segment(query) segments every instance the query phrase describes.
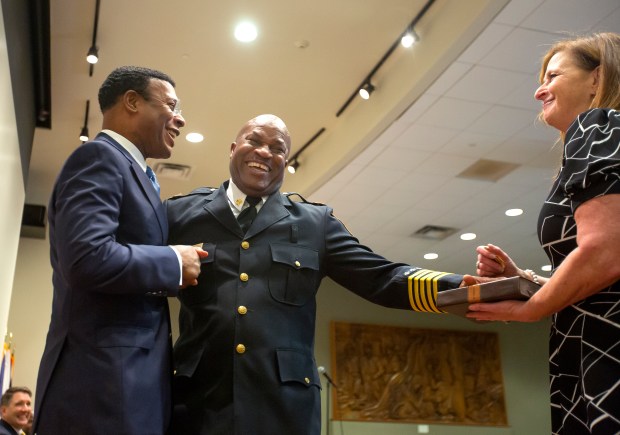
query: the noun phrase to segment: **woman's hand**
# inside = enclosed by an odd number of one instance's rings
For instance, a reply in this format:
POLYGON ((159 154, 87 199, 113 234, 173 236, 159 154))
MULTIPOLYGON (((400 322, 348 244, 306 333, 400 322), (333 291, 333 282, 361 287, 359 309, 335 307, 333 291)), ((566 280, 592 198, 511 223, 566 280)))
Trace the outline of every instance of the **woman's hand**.
POLYGON ((539 313, 529 301, 505 300, 505 301, 489 303, 477 303, 469 305, 469 310, 466 314, 466 317, 481 321, 504 321, 535 322, 541 320, 544 316, 539 313))
POLYGON ((476 265, 476 272, 478 276, 493 277, 503 277, 524 276, 522 272, 508 255, 500 248, 491 244, 488 244, 484 246, 478 246, 476 250, 478 254, 476 265))

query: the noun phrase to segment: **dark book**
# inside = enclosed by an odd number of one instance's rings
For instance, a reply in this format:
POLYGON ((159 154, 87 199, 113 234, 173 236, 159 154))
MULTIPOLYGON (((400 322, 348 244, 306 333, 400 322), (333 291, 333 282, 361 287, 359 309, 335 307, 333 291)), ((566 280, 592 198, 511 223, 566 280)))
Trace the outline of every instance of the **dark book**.
POLYGON ((442 291, 437 294, 437 307, 443 311, 465 317, 469 305, 478 302, 495 302, 505 300, 528 300, 541 286, 529 280, 519 277, 510 277, 491 282, 442 291))

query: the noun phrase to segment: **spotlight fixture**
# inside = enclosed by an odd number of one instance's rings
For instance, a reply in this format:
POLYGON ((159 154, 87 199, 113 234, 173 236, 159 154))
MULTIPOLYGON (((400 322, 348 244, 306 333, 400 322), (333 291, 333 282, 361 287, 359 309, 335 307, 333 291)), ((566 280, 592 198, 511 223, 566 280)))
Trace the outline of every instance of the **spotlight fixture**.
POLYGON ((84 142, 88 141, 89 137, 89 134, 88 129, 85 125, 84 127, 82 127, 79 138, 82 142, 84 142))
POLYGON ((82 142, 84 142, 88 141, 89 137, 88 128, 88 120, 89 110, 90 100, 87 100, 86 105, 85 115, 83 127, 82 127, 79 138, 82 142))
POLYGON ((523 214, 523 210, 518 208, 513 208, 515 209, 509 209, 505 211, 505 215, 511 217, 518 216, 522 214, 523 214))
POLYGON ((186 140, 193 143, 199 143, 203 141, 204 140, 204 136, 202 134, 195 132, 191 132, 186 135, 186 140))
POLYGON ((369 99, 371 94, 375 89, 375 87, 369 82, 371 81, 367 81, 359 90, 359 94, 364 100, 368 100, 369 99))
POLYGON ((319 131, 312 136, 298 151, 289 158, 289 164, 287 168, 289 173, 294 174, 300 166, 298 159, 302 152, 320 136, 326 129, 323 126, 319 131))
POLYGON ((258 31, 256 27, 253 23, 247 22, 242 22, 236 26, 234 33, 236 39, 241 42, 245 42, 245 43, 254 41, 257 37, 258 31))
POLYGON ((408 48, 420 40, 419 36, 412 27, 409 27, 401 39, 401 44, 403 47, 408 48))
MULTIPOLYGON (((395 40, 387 51, 373 68, 363 81, 353 92, 348 99, 338 111, 335 117, 339 117, 353 101, 359 92, 361 96, 362 89, 369 81, 398 47, 402 42, 402 36, 395 40)), ((413 29, 424 16, 436 0, 427 0, 425 4, 407 27, 406 33, 411 32, 411 37, 415 39, 416 35, 413 29)))
POLYGON ((86 59, 88 63, 92 64, 96 64, 98 61, 98 48, 95 46, 91 46, 88 52, 86 59))
POLYGON ((296 160, 294 160, 290 162, 287 168, 288 172, 292 174, 296 173, 296 172, 299 167, 299 162, 296 160))
POLYGON ((86 59, 89 64, 89 76, 93 76, 94 66, 98 61, 98 48, 96 43, 98 26, 100 6, 100 0, 96 0, 95 13, 93 30, 92 41, 91 45, 88 51, 86 59))
POLYGON ((476 239, 477 235, 474 233, 464 233, 460 235, 461 240, 467 241, 468 240, 472 240, 476 239))

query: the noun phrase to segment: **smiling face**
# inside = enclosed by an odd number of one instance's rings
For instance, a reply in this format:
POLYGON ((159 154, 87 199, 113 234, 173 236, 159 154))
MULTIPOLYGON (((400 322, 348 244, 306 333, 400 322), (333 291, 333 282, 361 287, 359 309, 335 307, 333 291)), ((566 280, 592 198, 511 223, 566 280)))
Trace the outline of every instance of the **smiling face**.
POLYGON ((279 189, 283 181, 285 168, 290 150, 290 138, 286 126, 282 120, 272 115, 262 115, 245 124, 239 133, 235 142, 231 144, 230 165, 231 177, 236 186, 247 195, 254 196, 266 196, 279 189))
POLYGON ((185 121, 177 109, 178 99, 173 86, 168 82, 152 78, 146 91, 146 97, 137 96, 136 104, 139 110, 139 116, 137 128, 134 132, 140 137, 134 142, 145 158, 170 158, 175 139, 180 135, 180 129, 185 125, 185 121))
POLYGON ((579 114, 589 109, 598 87, 598 69, 588 71, 578 67, 569 51, 560 51, 552 56, 547 65, 541 86, 536 90, 535 98, 543 103, 542 117, 546 123, 564 133, 579 114))
POLYGON ((8 405, 2 406, 0 410, 1 418, 13 427, 21 429, 27 425, 31 412, 31 396, 26 393, 17 391, 19 392, 15 392, 8 405))

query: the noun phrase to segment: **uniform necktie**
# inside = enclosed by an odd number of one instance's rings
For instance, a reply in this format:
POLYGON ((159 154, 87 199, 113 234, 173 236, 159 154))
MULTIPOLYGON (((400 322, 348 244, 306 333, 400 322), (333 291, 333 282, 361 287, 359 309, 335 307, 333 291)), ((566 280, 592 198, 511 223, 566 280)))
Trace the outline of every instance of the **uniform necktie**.
POLYGON ((151 182, 154 188, 158 195, 160 195, 160 186, 154 172, 148 165, 146 169, 146 174, 151 182))
POLYGON ((242 229, 245 234, 250 226, 257 214, 256 205, 261 201, 261 197, 255 197, 247 196, 246 201, 249 205, 246 209, 242 210, 237 218, 238 222, 242 229))

